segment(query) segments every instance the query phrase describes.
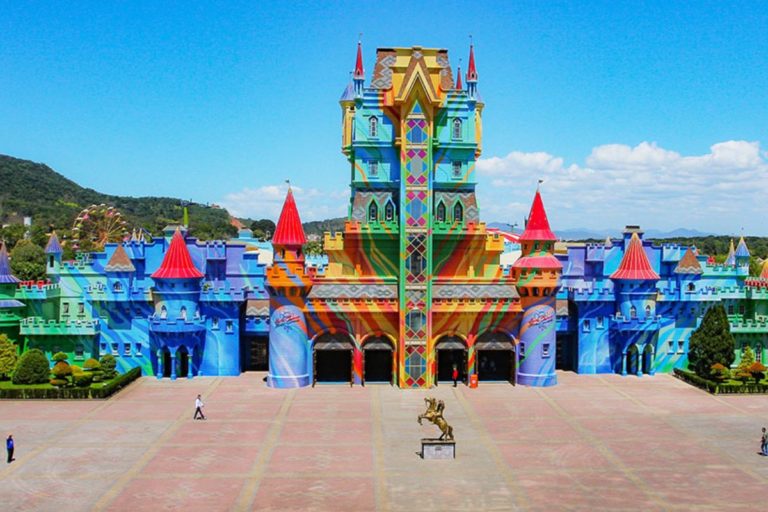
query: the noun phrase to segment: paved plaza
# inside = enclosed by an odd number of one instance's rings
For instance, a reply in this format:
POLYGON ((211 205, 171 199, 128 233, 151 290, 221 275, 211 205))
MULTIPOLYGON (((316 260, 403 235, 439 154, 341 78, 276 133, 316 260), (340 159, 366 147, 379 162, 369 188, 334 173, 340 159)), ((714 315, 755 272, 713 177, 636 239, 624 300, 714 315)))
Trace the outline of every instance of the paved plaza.
POLYGON ((140 511, 185 510, 356 511, 551 510, 751 510, 762 505, 768 482, 768 459, 757 455, 760 427, 768 423, 767 396, 710 396, 665 374, 653 377, 585 376, 559 372, 560 386, 542 389, 483 383, 478 389, 443 385, 433 390, 402 390, 385 386, 319 386, 313 389, 268 390, 258 372, 235 378, 201 378, 173 381, 144 378, 107 401, 0 401, 0 432, 15 434, 17 461, 0 469, 0 504, 7 511, 115 510, 140 511), (420 437, 437 435, 436 427, 415 422, 428 394, 446 401, 445 416, 455 429, 458 457, 453 461, 424 461, 417 455, 420 437), (194 397, 203 394, 209 420, 192 421, 194 397))

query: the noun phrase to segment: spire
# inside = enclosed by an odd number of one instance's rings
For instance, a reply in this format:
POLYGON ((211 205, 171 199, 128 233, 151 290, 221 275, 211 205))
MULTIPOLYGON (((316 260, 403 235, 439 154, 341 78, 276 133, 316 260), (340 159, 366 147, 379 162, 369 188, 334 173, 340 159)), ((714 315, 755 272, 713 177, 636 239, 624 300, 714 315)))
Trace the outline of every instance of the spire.
POLYGON ((194 265, 183 237, 178 227, 171 240, 170 245, 165 255, 162 263, 159 269, 153 273, 151 277, 157 279, 185 279, 202 278, 204 276, 194 265))
POLYGON ((295 246, 300 246, 306 243, 306 238, 290 185, 286 197, 272 240, 272 245, 295 246))
POLYGON ((743 236, 739 240, 737 247, 734 254, 736 258, 750 258, 750 253, 748 249, 743 236))
POLYGON ((358 41, 356 62, 354 72, 354 76, 353 74, 354 79, 359 79, 364 80, 364 74, 363 61, 362 54, 361 41, 358 41))
POLYGON ((460 65, 457 69, 457 79, 455 87, 456 90, 462 90, 463 86, 461 78, 461 68, 460 65))
POLYGON ((768 259, 767 259, 763 262, 761 272, 759 277, 766 279, 768 279, 768 259))
POLYGON ((699 262, 693 249, 689 247, 682 258, 678 263, 673 272, 677 274, 702 274, 703 271, 699 262))
POLYGON ((135 268, 131 261, 122 244, 119 244, 117 248, 104 268, 105 272, 135 272, 135 268))
POLYGON ((731 239, 730 242, 729 250, 728 254, 724 263, 724 265, 729 266, 735 266, 736 264, 735 251, 733 239, 731 239))
POLYGON ((469 61, 466 79, 468 83, 469 82, 476 82, 478 79, 477 71, 476 70, 474 52, 473 47, 473 43, 471 43, 470 46, 469 61))
POLYGON ((45 249, 45 254, 62 254, 63 250, 56 235, 55 231, 53 231, 49 239, 45 249))
POLYGON ((656 280, 660 279, 658 274, 654 271, 643 248, 642 242, 635 231, 632 235, 622 260, 617 270, 611 275, 611 279, 624 280, 656 280))
POLYGON ((607 248, 611 248, 613 245, 612 240, 610 236, 607 236, 607 237, 604 243, 604 247, 607 248))
POLYGON ((520 238, 521 241, 529 240, 532 241, 557 241, 556 237, 552 232, 550 228, 547 216, 539 190, 537 189, 528 218, 525 229, 520 238))
POLYGON ((19 282, 19 279, 12 275, 10 265, 9 258, 5 242, 0 245, 0 284, 14 284, 19 282))

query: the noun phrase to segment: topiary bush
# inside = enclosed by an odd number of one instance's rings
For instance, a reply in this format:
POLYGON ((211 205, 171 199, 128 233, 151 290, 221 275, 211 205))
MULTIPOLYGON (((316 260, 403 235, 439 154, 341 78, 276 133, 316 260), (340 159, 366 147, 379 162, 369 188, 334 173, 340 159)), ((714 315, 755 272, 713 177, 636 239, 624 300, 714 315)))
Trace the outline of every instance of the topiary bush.
POLYGON ((83 365, 83 369, 87 371, 99 370, 100 366, 99 361, 93 358, 90 358, 85 361, 83 365))
POLYGON ((6 379, 10 377, 18 361, 18 350, 16 345, 4 334, 0 334, 0 379, 6 379))
POLYGON ((38 349, 31 349, 23 354, 20 358, 13 373, 12 380, 13 384, 39 384, 48 382, 50 371, 49 361, 43 352, 38 349))
POLYGON ((756 384, 760 382, 765 377, 765 373, 768 368, 760 362, 755 362, 749 367, 749 371, 756 384))
POLYGON ((715 381, 719 382, 724 382, 731 378, 731 373, 730 369, 719 363, 711 365, 711 370, 710 374, 715 381))
POLYGON ((73 378, 75 386, 80 387, 86 387, 90 386, 93 380, 93 374, 89 373, 82 373, 74 376, 73 378))
POLYGON ((55 378, 54 379, 50 379, 50 384, 57 387, 64 387, 68 384, 68 380, 64 379, 61 379, 55 378))
POLYGON ((70 366, 72 370, 72 375, 75 376, 83 374, 84 372, 83 368, 79 366, 75 365, 70 365, 70 366))
POLYGON ((57 353, 53 355, 52 360, 55 362, 67 361, 68 357, 66 353, 61 352, 57 352, 57 353))
POLYGON ((117 362, 114 356, 107 354, 102 356, 99 362, 101 370, 102 370, 104 379, 111 379, 117 376, 116 366, 117 362))

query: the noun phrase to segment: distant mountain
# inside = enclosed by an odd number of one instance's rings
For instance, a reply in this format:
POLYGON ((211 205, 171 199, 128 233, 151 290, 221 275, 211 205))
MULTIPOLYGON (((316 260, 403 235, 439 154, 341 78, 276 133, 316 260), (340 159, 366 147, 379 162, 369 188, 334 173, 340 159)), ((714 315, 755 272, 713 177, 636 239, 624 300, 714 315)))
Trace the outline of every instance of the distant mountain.
MULTIPOLYGON (((568 241, 591 240, 603 240, 609 236, 615 238, 620 237, 623 230, 609 229, 572 228, 570 229, 555 229, 554 232, 560 239, 568 241)), ((667 239, 690 238, 698 238, 717 235, 713 233, 699 231, 692 229, 678 228, 670 231, 665 231, 654 229, 644 230, 644 237, 650 239, 667 239)), ((487 224, 488 227, 509 231, 511 225, 499 222, 492 222, 487 224)), ((512 232, 520 233, 523 230, 517 226, 512 232)))
POLYGON ((303 224, 304 231, 307 236, 314 235, 322 236, 325 232, 332 232, 343 231, 345 222, 348 220, 345 216, 340 218, 336 218, 319 221, 312 221, 304 223, 303 224))
MULTIPOLYGON (((141 227, 156 235, 160 234, 166 225, 182 223, 183 209, 181 199, 165 197, 143 197, 137 198, 104 194, 81 186, 45 165, 0 154, 0 224, 20 223, 25 216, 32 216, 33 226, 39 226, 46 230, 55 229, 65 232, 70 229, 79 212, 90 205, 103 203, 117 208, 127 222, 128 228, 141 227)), ((202 239, 218 239, 229 238, 237 232, 231 225, 229 213, 225 209, 192 203, 188 205, 191 233, 202 239)))

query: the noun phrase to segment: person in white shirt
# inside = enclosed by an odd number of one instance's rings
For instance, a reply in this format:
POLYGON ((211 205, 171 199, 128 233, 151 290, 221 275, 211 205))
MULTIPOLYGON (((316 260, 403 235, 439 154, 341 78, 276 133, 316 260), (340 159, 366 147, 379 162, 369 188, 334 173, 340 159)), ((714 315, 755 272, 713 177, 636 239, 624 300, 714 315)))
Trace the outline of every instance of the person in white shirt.
POLYGON ((202 395, 198 394, 195 403, 196 411, 193 419, 200 419, 204 420, 206 419, 202 411, 202 409, 204 405, 202 401, 201 396, 202 395), (199 414, 200 418, 197 418, 199 414))

